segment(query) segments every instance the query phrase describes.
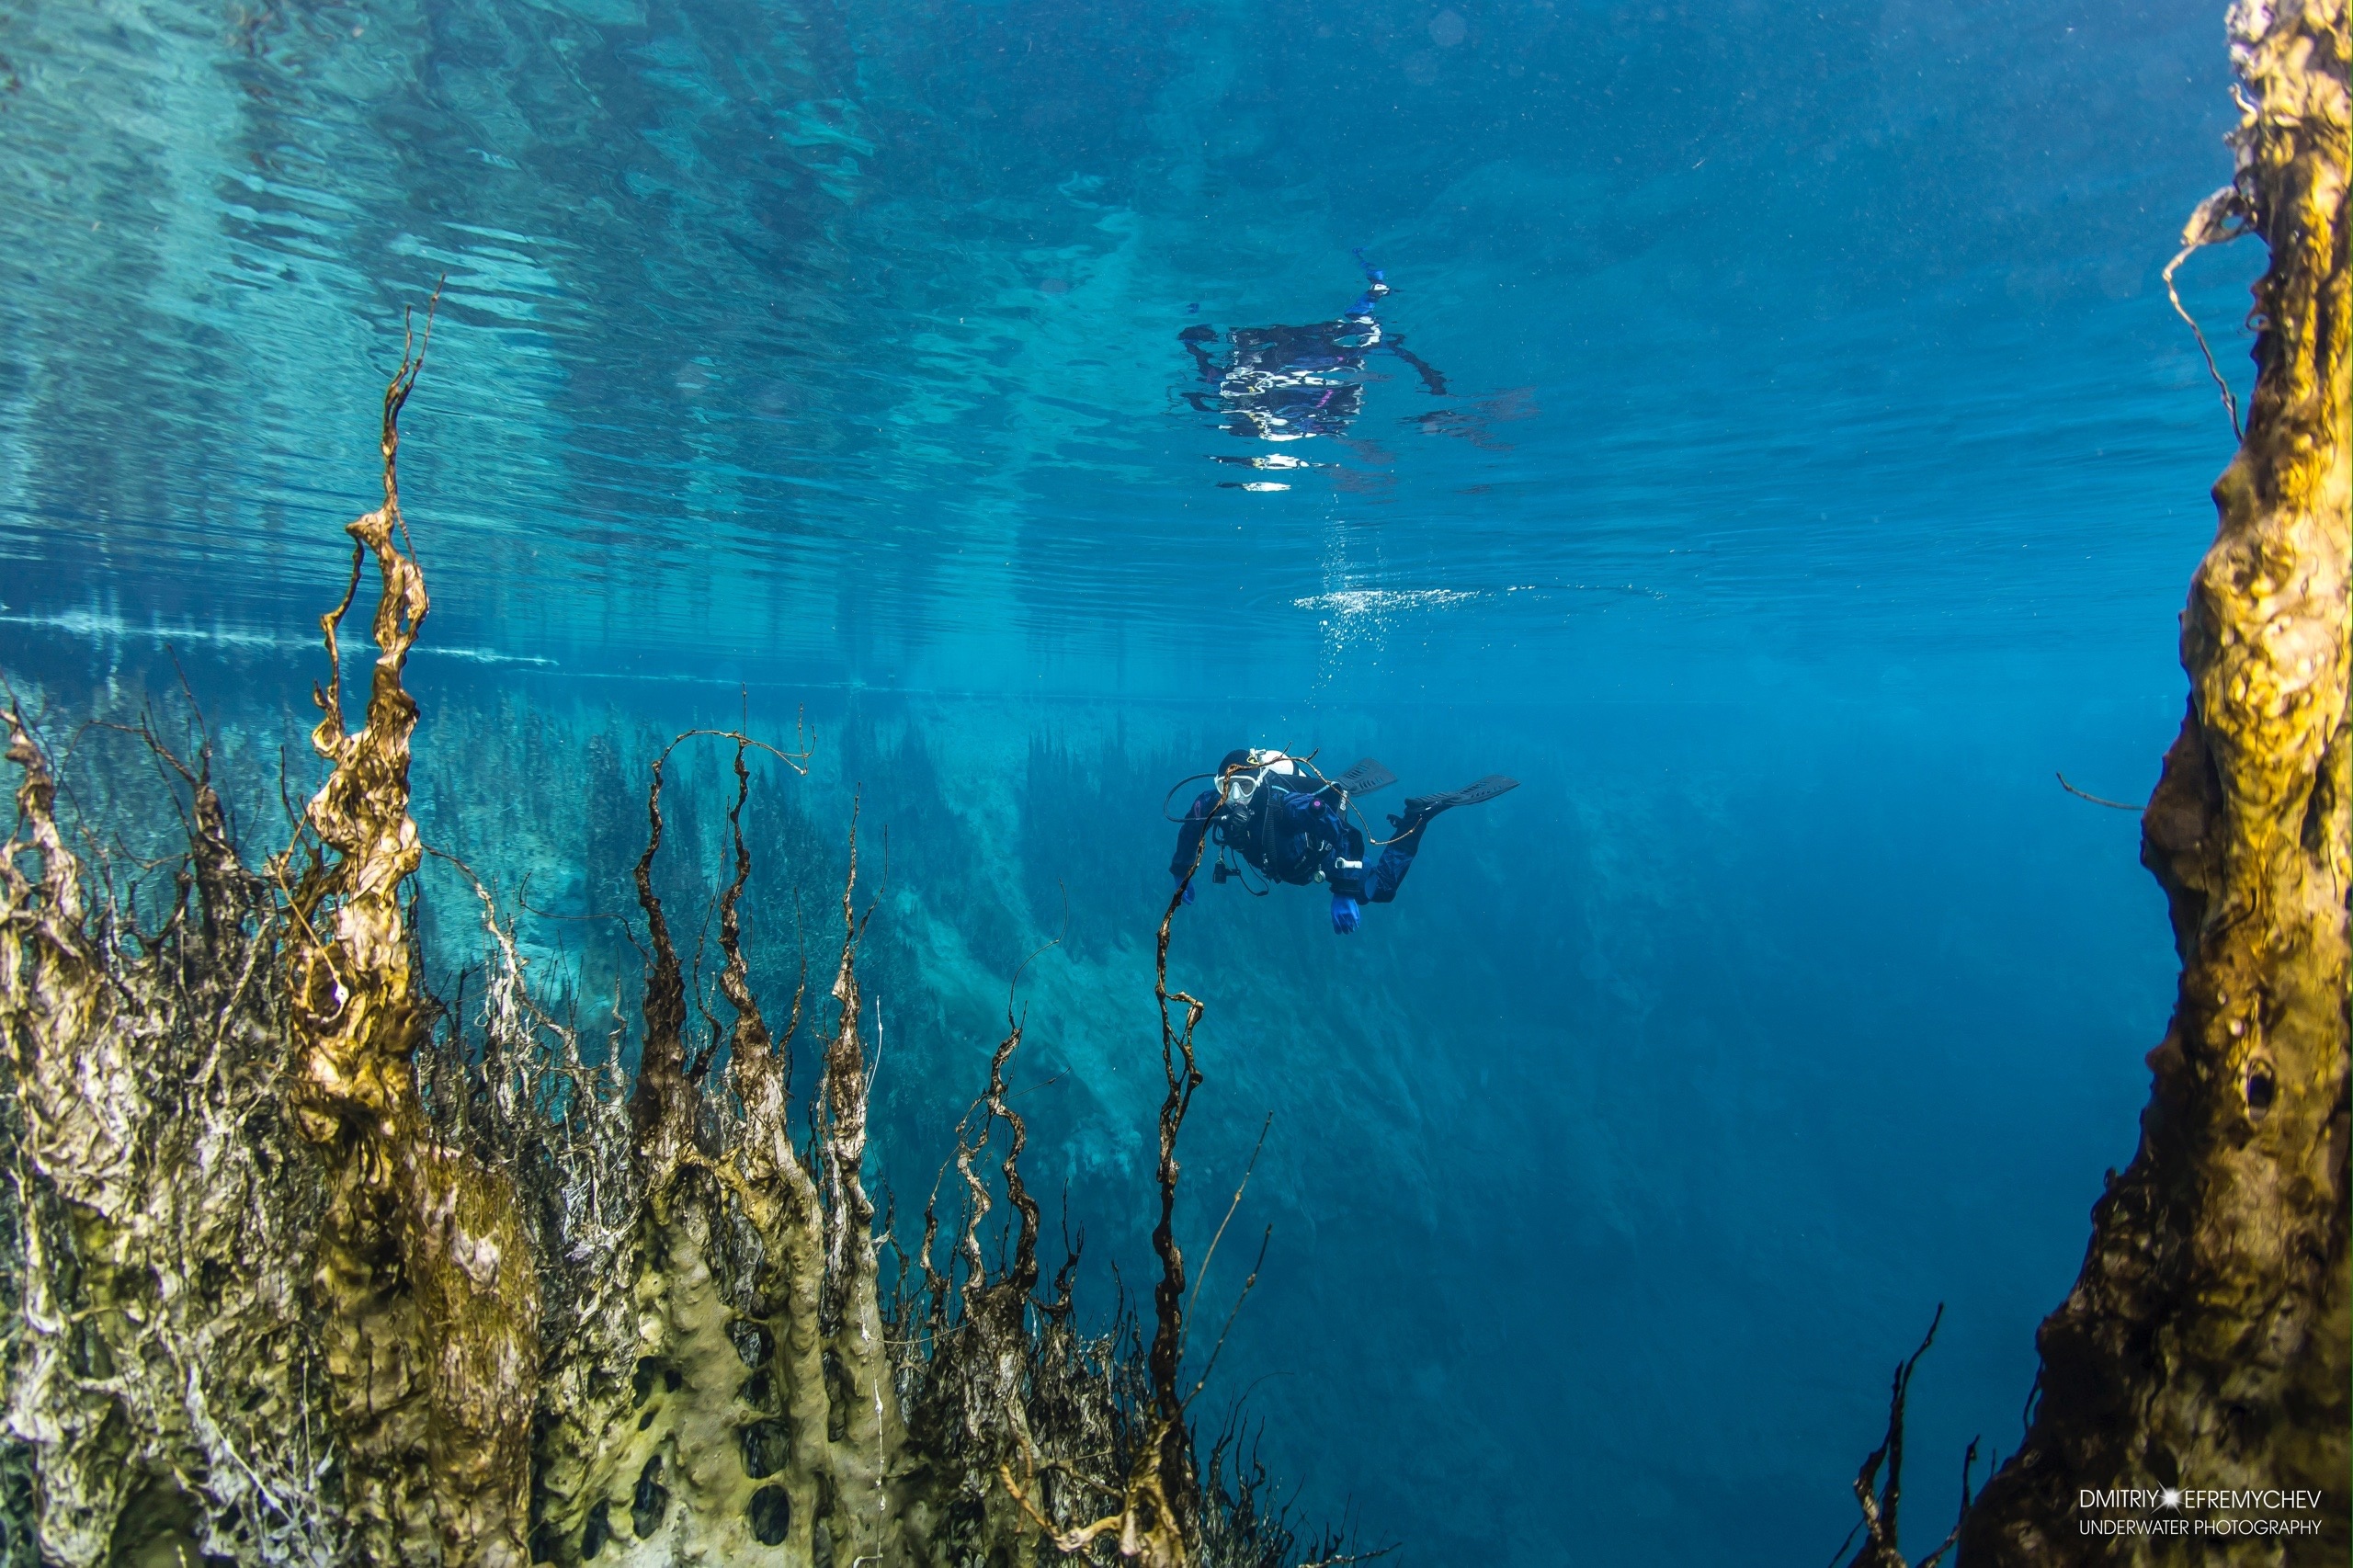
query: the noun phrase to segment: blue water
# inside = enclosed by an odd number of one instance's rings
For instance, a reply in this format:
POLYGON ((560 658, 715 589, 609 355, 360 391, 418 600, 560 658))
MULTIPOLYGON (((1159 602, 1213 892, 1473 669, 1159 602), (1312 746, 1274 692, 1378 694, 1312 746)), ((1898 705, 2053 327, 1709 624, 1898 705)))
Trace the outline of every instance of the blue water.
MULTIPOLYGON (((1087 1230, 1094 1301, 1140 1276, 1152 1097, 1149 933, 1166 888, 1163 790, 1243 743, 1382 756, 1415 792, 1507 771, 1520 790, 1439 823, 1401 899, 1336 939, 1315 894, 1209 888, 1179 929, 1176 975, 1210 1003, 1188 1236, 1201 1244, 1267 1114, 1275 1119, 1244 1214, 1276 1237, 1220 1375, 1311 1512, 1353 1515, 1413 1562, 1823 1562, 1853 1519, 1847 1483, 1884 1422, 1885 1374, 1943 1301, 1946 1329, 1915 1391, 1913 1531, 1934 1541, 1967 1437, 2015 1443, 2038 1322, 2073 1279, 2103 1167, 2126 1160, 2174 972, 2160 895, 2137 866, 2134 822, 2057 788, 2139 800, 2180 713, 2173 622, 2231 437, 2202 363, 2156 281, 2184 214, 2228 174, 2221 10, 2204 4, 1051 4, 35 0, 0 13, 0 665, 56 730, 192 688, 212 716, 265 840, 280 744, 301 756, 315 616, 341 586, 344 521, 372 502, 374 409, 408 307, 447 278, 404 450, 404 495, 431 584, 417 808, 427 833, 550 912, 617 907, 636 770, 662 734, 697 722, 814 728, 813 776, 762 781, 784 867, 753 915, 773 982, 790 976, 794 890, 821 913, 852 790, 891 845, 877 937, 888 1028, 879 1155, 903 1193, 926 1187, 1029 950, 1064 935, 1024 976, 1039 1164, 1087 1230), (1386 347, 1336 373, 1312 434, 1237 426, 1178 334, 1230 364, 1237 330, 1331 323, 1364 288, 1358 247, 1394 289, 1374 314, 1442 384, 1386 347)), ((2245 252, 2193 260, 2183 294, 2243 384, 2245 252)), ((585 925, 526 921, 540 971, 601 1003, 619 959, 585 925)), ((680 786, 685 842, 709 842, 718 758, 680 786)))

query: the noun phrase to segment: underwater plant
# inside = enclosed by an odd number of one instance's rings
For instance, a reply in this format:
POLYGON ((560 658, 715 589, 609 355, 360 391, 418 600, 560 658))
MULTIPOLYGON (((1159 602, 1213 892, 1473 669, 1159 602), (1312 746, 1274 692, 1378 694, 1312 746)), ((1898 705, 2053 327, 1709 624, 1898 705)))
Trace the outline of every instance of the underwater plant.
POLYGON ((9 1065, 0 1106, 15 1172, 3 1272, 10 1468, 1 1474, 7 1562, 556 1563, 788 1562, 818 1568, 1125 1561, 1153 1568, 1276 1568, 1359 1560, 1333 1534, 1302 1540, 1233 1423, 1204 1445, 1189 1414, 1217 1356, 1183 1385, 1193 1303, 1174 1228, 1179 1134, 1201 1079, 1192 1044, 1203 1005, 1166 981, 1174 897, 1157 931, 1162 1068, 1153 1320, 1080 1327, 1075 1243, 1047 1282, 1007 1075, 1024 1030, 1015 1008, 949 1157, 961 1188, 944 1258, 937 1189, 913 1251, 899 1248, 866 1186, 867 1111, 876 1066, 862 1028, 856 815, 823 1028, 803 967, 786 1020, 772 1027, 750 982, 740 902, 753 866, 743 826, 756 753, 798 769, 806 760, 736 731, 688 731, 651 761, 645 847, 633 867, 646 958, 634 1073, 624 1071, 623 1031, 595 1046, 531 994, 511 921, 479 881, 485 982, 471 1011, 425 985, 415 883, 427 846, 408 810, 415 703, 402 676, 430 606, 398 501, 398 419, 429 347, 430 314, 384 392, 381 506, 354 522, 350 584, 320 624, 330 665, 312 744, 327 770, 283 850, 251 866, 232 837, 206 743, 184 759, 148 727, 137 735, 176 783, 185 850, 165 863, 135 862, 62 809, 57 765, 17 704, 6 716, 19 821, 0 858, 0 1022, 9 1065), (664 843, 664 768, 694 738, 733 743, 732 876, 717 902, 720 1019, 687 975, 651 873, 664 843), (374 563, 370 687, 358 727, 347 727, 339 631, 374 563), (813 1086, 796 1107, 790 1053, 805 1025, 821 1040, 813 1086), (1012 1221, 994 1257, 983 1233, 1000 1190, 1012 1221))

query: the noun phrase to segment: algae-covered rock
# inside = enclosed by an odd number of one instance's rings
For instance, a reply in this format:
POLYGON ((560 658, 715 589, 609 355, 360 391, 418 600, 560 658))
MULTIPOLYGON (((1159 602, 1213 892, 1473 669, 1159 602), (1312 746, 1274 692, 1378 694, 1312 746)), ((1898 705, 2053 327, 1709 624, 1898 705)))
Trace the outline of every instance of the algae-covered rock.
POLYGON ((2353 327, 2353 233, 2348 232, 2347 7, 2344 0, 2242 0, 2231 14, 2232 50, 2243 90, 2236 179, 2193 218, 2188 244, 2252 232, 2270 247, 2270 267, 2255 289, 2257 373, 2242 447, 2213 488, 2220 526, 2193 579, 2180 639, 2189 710, 2143 817, 2143 859, 2167 892, 2183 971, 2172 1026, 2149 1059, 2154 1079, 2136 1155, 2095 1206, 2093 1238, 2075 1290, 2041 1327, 2040 1392, 2028 1437, 1972 1511, 1961 1541, 1962 1564, 2207 1562, 2344 1563, 2348 1554, 2348 1324, 2347 1248, 2348 890, 2353 888, 2353 729, 2348 729, 2348 329, 2353 327), (2086 1533, 2083 1494, 2118 1489, 2311 1489, 2323 1502, 2302 1517, 2317 1533, 2219 1539, 2190 1534, 2086 1533))

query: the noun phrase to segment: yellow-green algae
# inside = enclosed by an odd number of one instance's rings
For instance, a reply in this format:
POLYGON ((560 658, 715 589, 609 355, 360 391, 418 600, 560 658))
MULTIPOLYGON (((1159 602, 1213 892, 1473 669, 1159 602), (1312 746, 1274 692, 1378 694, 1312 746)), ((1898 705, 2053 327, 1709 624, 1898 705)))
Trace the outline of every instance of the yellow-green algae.
POLYGON ((1077 1330, 1071 1257, 1041 1292, 1037 1210, 1017 1169, 1027 1130, 1007 1101, 1006 1069, 1022 1037, 1012 1017, 951 1157, 966 1192, 943 1270, 928 1205, 913 1281, 884 1288, 863 1166, 871 1066, 862 1035, 855 835, 808 1133, 795 1140, 786 1052, 802 1023, 805 985, 779 1034, 764 1018, 741 949, 749 737, 734 733, 733 878, 719 906, 720 987, 733 1023, 691 1027, 682 971, 650 873, 662 844, 662 755, 653 764, 637 890, 649 946, 635 1082, 532 1001, 510 928, 481 891, 488 978, 477 1017, 455 1019, 421 984, 410 889, 426 848, 408 812, 414 703, 401 677, 429 607, 397 498, 398 415, 423 362, 419 343, 388 386, 382 411, 383 506, 355 521, 352 584, 321 623, 332 666, 313 744, 329 769, 286 851, 250 869, 229 837, 205 748, 191 764, 142 735, 184 786, 187 846, 162 923, 142 929, 60 828, 54 767, 20 711, 6 716, 20 823, 0 858, 0 1023, 13 1073, 0 1106, 19 1176, 8 1291, 8 1424, 27 1454, 44 1563, 785 1563, 796 1568, 1004 1568, 1068 1560, 1233 1568, 1350 1560, 1333 1539, 1305 1544, 1258 1496, 1263 1474, 1222 1437, 1199 1454, 1177 1371, 1186 1344, 1185 1265, 1172 1231, 1178 1132, 1199 1080, 1190 1046, 1200 1004, 1165 983, 1172 898, 1159 933, 1163 1067, 1156 1281, 1151 1338, 1077 1330), (336 638, 372 562, 377 653, 361 724, 347 730, 336 638), (995 1190, 981 1156, 1003 1130, 995 1176, 1015 1216, 1011 1263, 992 1268, 978 1238, 995 1190))
POLYGON ((2214 487, 2219 529, 2194 575, 2180 637, 2189 710, 2144 814, 2143 858, 2167 892, 2183 972, 2172 1026, 2150 1058, 2154 1081, 2136 1155, 2096 1205, 2091 1245, 2073 1292, 2041 1327, 2039 1399, 2027 1437, 1971 1512, 1960 1545, 1963 1568, 2065 1562, 2346 1562, 2348 1540, 2348 890, 2353 888, 2353 715, 2348 714, 2348 579, 2353 232, 2348 232, 2348 50, 2347 0, 2241 0, 2230 16, 2240 95, 2236 177, 2192 219, 2187 244, 2253 232, 2269 246, 2270 266, 2255 289, 2256 378, 2242 447, 2214 487), (2120 1487, 2315 1488, 2324 1497, 2319 1537, 2247 1539, 2084 1534, 2077 1522, 2080 1491, 2120 1487))
POLYGON ((337 608, 321 619, 330 669, 313 745, 333 768, 305 812, 318 843, 288 901, 287 1014, 292 1057, 288 1099, 296 1127, 326 1153, 329 1187, 316 1271, 324 1360, 342 1449, 344 1521, 366 1559, 432 1558, 520 1568, 530 1468, 528 1435, 539 1368, 540 1294, 511 1175, 440 1139, 414 1084, 413 1064, 430 1028, 400 896, 424 854, 408 806, 410 744, 418 712, 401 675, 429 608, 422 572, 395 540, 405 531, 397 493, 398 414, 423 364, 421 345, 386 388, 381 428, 384 504, 348 525, 355 542, 350 585, 337 608), (337 632, 371 557, 382 588, 372 623, 376 655, 363 726, 345 732, 337 632))

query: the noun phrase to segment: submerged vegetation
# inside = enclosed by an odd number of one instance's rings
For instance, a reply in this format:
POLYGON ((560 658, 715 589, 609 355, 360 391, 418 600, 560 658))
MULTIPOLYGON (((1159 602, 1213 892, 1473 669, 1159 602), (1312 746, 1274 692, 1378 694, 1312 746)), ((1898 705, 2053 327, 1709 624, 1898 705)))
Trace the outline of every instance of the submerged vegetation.
MULTIPOLYGON (((2229 18, 2240 110, 2234 180, 2200 205, 2185 229, 2182 253, 2256 233, 2270 253, 2254 293, 2256 380, 2243 432, 2229 385, 2216 373, 2241 448, 2213 487, 2218 532, 2194 574, 2180 637, 2188 709, 2143 814, 2142 859, 2166 892, 2181 971, 2172 1026, 2148 1059, 2154 1079, 2134 1159, 2107 1181, 2077 1283, 2037 1336, 2041 1360, 2022 1442, 1972 1505, 1963 1459, 1961 1521, 1921 1568, 1958 1547, 1961 1568, 2059 1563, 2343 1562, 2353 1541, 2345 1499, 2353 1412, 2353 1300, 2347 1274, 2353 1065, 2353 229, 2347 229, 2347 169, 2353 166, 2353 48, 2346 0, 2238 0, 2229 18), (2323 1499, 2301 1536, 2252 1536, 2224 1544, 2189 1530, 2098 1530, 2086 1504, 2138 1488, 2152 1498, 2180 1488, 2323 1499)), ((1897 1370, 1887 1439, 1856 1482, 1865 1539, 1850 1568, 1904 1568, 1894 1529, 1905 1398, 1917 1354, 1897 1370)))
POLYGON ((1335 1538, 1301 1541, 1233 1427, 1203 1442, 1191 1416, 1219 1346, 1196 1342, 1174 1211, 1202 1004, 1166 984, 1173 898, 1157 933, 1163 1098, 1151 1321, 1081 1326, 1075 1243, 1049 1278, 1007 1074, 1024 1031, 1013 1009, 911 1246, 902 1248, 866 1187, 867 1112, 878 1062, 865 1028, 855 821, 832 971, 813 998, 806 960, 782 1020, 763 1009, 743 949, 751 756, 806 762, 741 732, 690 731, 653 758, 634 883, 645 960, 638 1026, 595 1041, 531 992, 511 920, 479 881, 483 982, 470 1003, 426 988, 415 882, 427 847, 409 812, 414 703, 402 675, 430 607, 398 503, 398 418, 425 355, 414 341, 383 399, 383 505, 354 522, 351 584, 321 623, 330 664, 312 743, 327 770, 284 849, 253 865, 230 832, 209 743, 184 758, 147 728, 138 737, 176 782, 184 848, 161 863, 128 858, 62 806, 56 760, 14 703, 6 719, 20 822, 0 861, 0 1009, 13 1085, 5 1103, 16 1171, 8 1267, 9 1562, 176 1562, 1017 1564, 1067 1560, 1243 1568, 1354 1560, 1335 1538), (689 982, 653 876, 664 838, 663 769, 690 738, 733 745, 732 875, 717 903, 715 995, 689 982), (349 727, 337 639, 372 564, 376 655, 359 723, 349 727), (814 1085, 795 1103, 792 1052, 815 1038, 814 1085))
MULTIPOLYGON (((756 767, 789 777, 808 759, 738 728, 692 730, 645 756, 642 836, 628 748, 591 743, 582 904, 631 903, 639 1005, 588 1028, 579 998, 535 986, 508 907, 412 815, 411 743, 421 716, 403 676, 430 608, 397 492, 398 422, 425 352, 410 343, 381 408, 382 505, 354 522, 350 583, 320 625, 329 661, 312 743, 323 772, 278 850, 256 858, 222 801, 258 783, 259 758, 131 732, 173 788, 176 844, 162 858, 124 847, 102 790, 74 803, 67 751, 12 701, 2 717, 18 815, 0 860, 0 1132, 13 1179, 0 1204, 0 1563, 787 1563, 813 1568, 1020 1568, 1065 1561, 1181 1568, 1287 1568, 1360 1560, 1331 1534, 1301 1539, 1241 1432, 1195 1425, 1232 1314, 1196 1318, 1201 1270, 1177 1244, 1178 1145, 1201 1078, 1193 1047, 1204 1006, 1167 979, 1175 897, 1156 931, 1160 1066, 1150 1301, 1081 1312, 1077 1241, 1051 1258, 1014 1080, 1025 1028, 1013 1006, 917 1219, 878 1194, 867 1147, 881 1043, 854 814, 827 955, 781 992, 756 985, 745 899, 761 835, 746 830, 756 767), (673 929, 660 874, 695 827, 673 762, 695 748, 727 761, 726 868, 699 936, 673 929), (437 992, 425 958, 450 924, 416 892, 434 856, 467 884, 474 965, 437 992), (364 701, 347 692, 340 641, 370 585, 374 653, 364 701)), ((2231 24, 2243 98, 2236 176, 2191 219, 2190 246, 2259 233, 2271 263, 2256 291, 2256 382, 2182 629, 2191 704, 2143 817, 2143 858, 2168 895, 2182 979, 2134 1158, 2099 1199, 2079 1280, 2040 1335, 2041 1369, 2023 1441, 1972 1499, 1976 1446, 1961 1455, 1961 1515, 1925 1559, 1901 1540, 1906 1397, 1937 1327, 1893 1372, 1885 1437, 1855 1475, 1854 1568, 2188 1560, 2207 1542, 2081 1529, 2082 1494, 2129 1487, 2308 1488, 2333 1500, 2312 1537, 2234 1542, 2234 1561, 2343 1562, 2348 1409, 2348 996, 2353 996, 2353 261, 2347 242, 2347 0, 2244 0, 2231 24)))

